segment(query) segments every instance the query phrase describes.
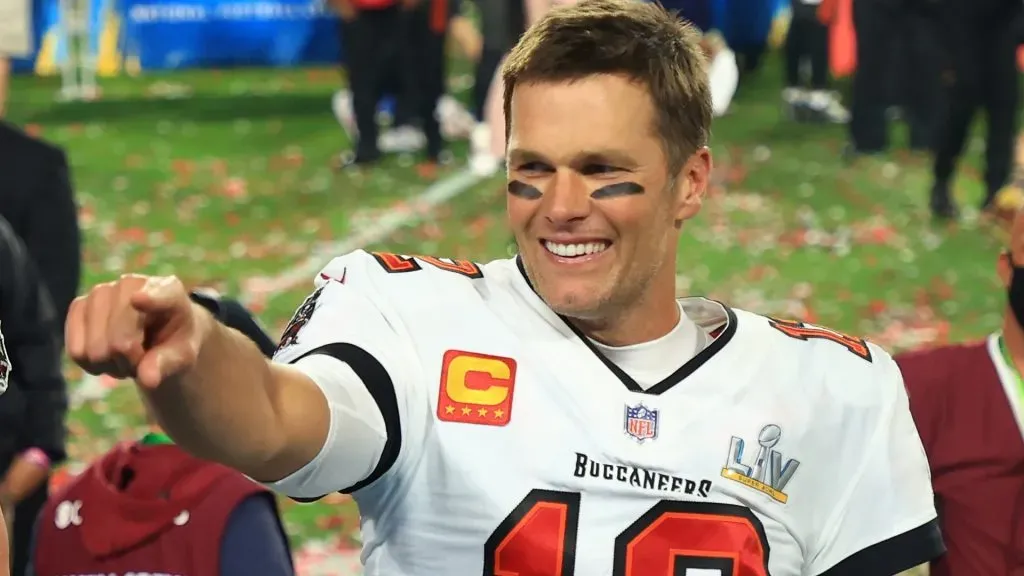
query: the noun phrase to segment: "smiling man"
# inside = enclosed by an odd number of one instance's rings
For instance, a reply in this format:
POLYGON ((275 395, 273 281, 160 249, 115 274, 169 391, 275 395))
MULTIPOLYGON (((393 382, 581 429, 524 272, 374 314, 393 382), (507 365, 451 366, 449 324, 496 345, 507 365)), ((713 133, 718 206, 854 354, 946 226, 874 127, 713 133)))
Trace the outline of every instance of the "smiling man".
POLYGON ((575 6, 555 9, 524 35, 503 66, 508 132, 508 214, 521 254, 489 263, 360 251, 337 258, 318 275, 316 289, 298 309, 272 362, 192 304, 177 279, 128 276, 75 302, 67 330, 68 351, 87 371, 135 377, 168 434, 197 455, 228 464, 296 499, 313 499, 338 490, 355 495, 361 514, 367 575, 480 575, 889 576, 941 554, 927 464, 893 359, 872 344, 823 328, 759 316, 701 298, 674 298, 680 232, 700 208, 711 168, 708 140, 711 105, 704 60, 695 31, 655 4, 586 0, 575 6))

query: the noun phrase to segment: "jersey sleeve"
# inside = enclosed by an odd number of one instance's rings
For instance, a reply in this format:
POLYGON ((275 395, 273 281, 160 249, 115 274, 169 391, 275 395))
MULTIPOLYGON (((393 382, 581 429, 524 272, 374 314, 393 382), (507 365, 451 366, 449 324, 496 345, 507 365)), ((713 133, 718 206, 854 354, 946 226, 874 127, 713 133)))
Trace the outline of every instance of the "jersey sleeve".
POLYGON ((268 487, 297 499, 313 500, 332 492, 354 492, 376 481, 395 465, 401 451, 407 414, 420 399, 414 377, 418 363, 412 348, 377 303, 372 282, 359 276, 358 253, 333 260, 319 275, 314 292, 303 302, 286 328, 274 358, 275 362, 289 364, 306 374, 323 392, 330 409, 330 426, 327 439, 319 454, 303 468, 268 487))
MULTIPOLYGON (((808 574, 812 576, 891 576, 931 560, 944 552, 934 505, 928 462, 909 410, 908 399, 899 370, 889 355, 878 349, 872 368, 866 372, 874 382, 843 382, 849 386, 867 386, 879 392, 877 400, 855 406, 850 410, 866 411, 863 439, 856 444, 844 443, 854 453, 834 454, 836 483, 834 490, 822 489, 822 512, 829 511, 811 551, 808 574)), ((854 428, 845 433, 857 434, 859 429, 854 428)))

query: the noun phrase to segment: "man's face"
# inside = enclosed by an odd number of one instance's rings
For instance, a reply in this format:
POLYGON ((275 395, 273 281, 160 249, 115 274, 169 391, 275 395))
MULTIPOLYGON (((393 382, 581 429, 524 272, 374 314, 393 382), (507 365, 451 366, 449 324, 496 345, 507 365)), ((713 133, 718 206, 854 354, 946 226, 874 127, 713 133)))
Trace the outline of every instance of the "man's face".
POLYGON ((646 88, 617 75, 597 75, 570 82, 548 82, 517 85, 511 103, 508 163, 508 215, 526 270, 540 296, 559 314, 586 320, 610 319, 645 297, 654 283, 674 283, 679 223, 698 212, 712 162, 706 148, 695 153, 678 173, 670 174, 662 144, 655 130, 655 110, 646 88))

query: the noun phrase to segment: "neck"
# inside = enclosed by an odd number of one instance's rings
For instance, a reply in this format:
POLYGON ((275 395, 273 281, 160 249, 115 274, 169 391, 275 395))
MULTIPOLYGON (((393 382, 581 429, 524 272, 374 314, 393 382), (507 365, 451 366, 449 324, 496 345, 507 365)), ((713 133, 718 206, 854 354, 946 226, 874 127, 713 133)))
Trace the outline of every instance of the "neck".
POLYGON ((570 319, 575 327, 588 337, 607 346, 618 347, 634 345, 655 340, 664 336, 673 330, 679 324, 681 313, 675 298, 674 282, 666 289, 654 289, 628 309, 614 317, 598 319, 570 319))
POLYGON ((1007 311, 1004 315, 1002 334, 1004 345, 1008 354, 1012 360, 1019 373, 1024 374, 1024 330, 1017 321, 1012 312, 1007 311))

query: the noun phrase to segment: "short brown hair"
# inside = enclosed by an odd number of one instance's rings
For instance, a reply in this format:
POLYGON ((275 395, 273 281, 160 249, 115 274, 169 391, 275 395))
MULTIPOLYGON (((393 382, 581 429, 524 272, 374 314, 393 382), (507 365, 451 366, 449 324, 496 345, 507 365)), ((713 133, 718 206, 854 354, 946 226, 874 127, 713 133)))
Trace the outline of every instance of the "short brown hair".
POLYGON ((597 74, 621 74, 645 85, 653 101, 656 115, 656 129, 663 143, 670 170, 679 171, 691 153, 708 142, 712 113, 711 99, 706 70, 707 62, 699 43, 701 35, 696 28, 656 3, 644 3, 632 0, 582 0, 574 5, 555 8, 526 32, 507 57, 502 69, 506 134, 510 127, 511 101, 516 85, 534 82, 570 81, 597 74))

